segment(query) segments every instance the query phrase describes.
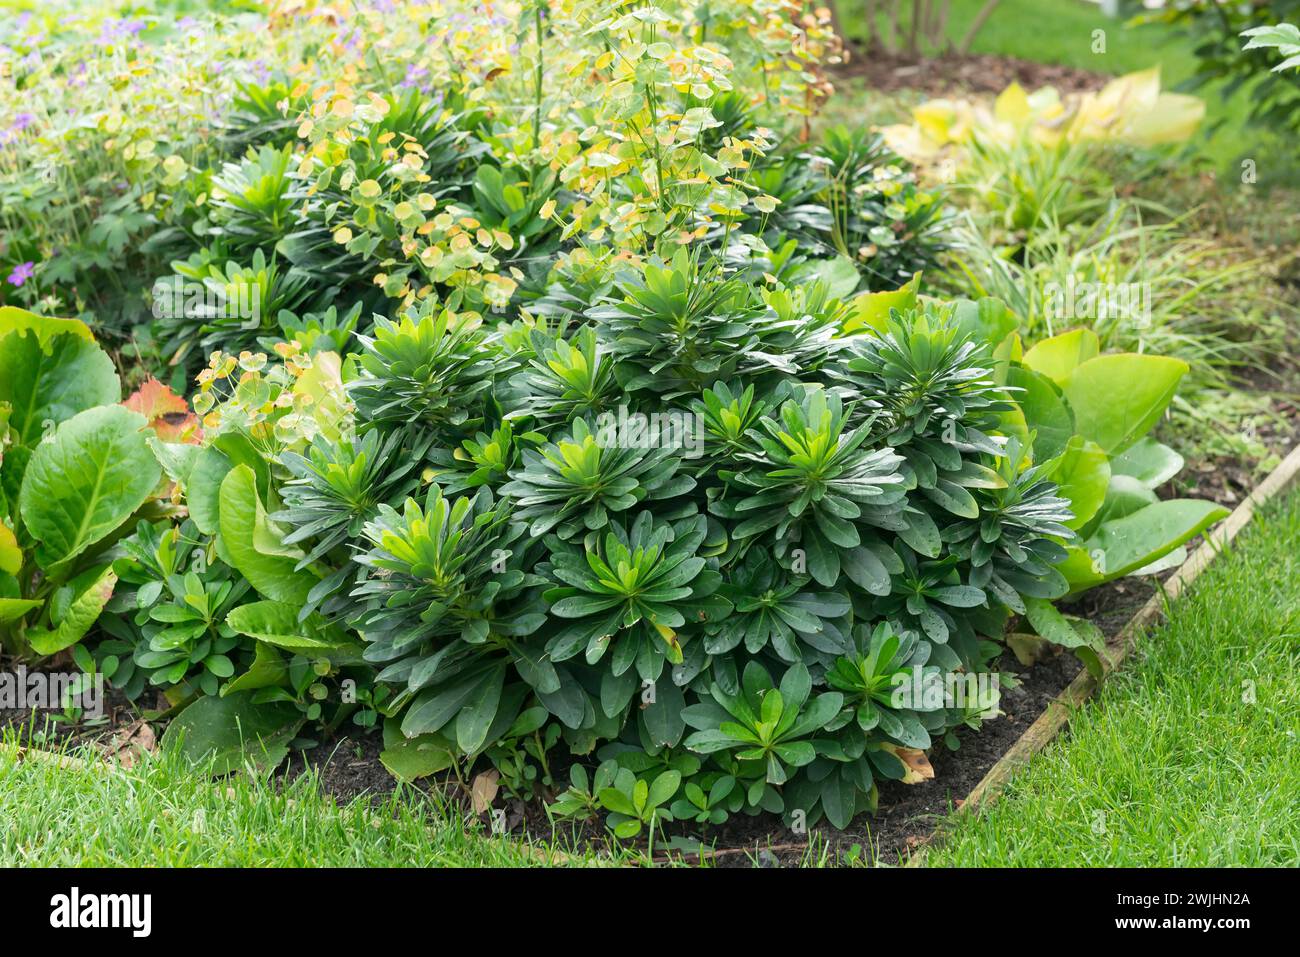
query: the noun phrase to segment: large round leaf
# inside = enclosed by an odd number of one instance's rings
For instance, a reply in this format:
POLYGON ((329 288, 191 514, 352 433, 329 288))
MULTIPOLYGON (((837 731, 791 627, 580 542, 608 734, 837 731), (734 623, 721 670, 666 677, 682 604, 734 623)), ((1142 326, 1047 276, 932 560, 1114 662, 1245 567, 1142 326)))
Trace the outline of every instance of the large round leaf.
POLYGON ((289 702, 256 702, 255 692, 242 692, 223 697, 211 696, 200 697, 171 722, 162 739, 162 748, 176 751, 198 764, 211 759, 215 775, 243 768, 248 761, 264 772, 269 772, 281 763, 288 754, 288 747, 303 722, 302 714, 289 702))
POLYGON ((1098 336, 1090 329, 1081 328, 1059 334, 1036 344, 1023 355, 1023 365, 1053 380, 1057 385, 1064 386, 1076 368, 1099 355, 1100 345, 1098 336))
POLYGON ((1171 357, 1123 353, 1098 356, 1081 364, 1073 372, 1064 386, 1065 396, 1074 414, 1078 434, 1097 443, 1109 456, 1116 456, 1132 445, 1153 427, 1171 401, 1182 378, 1188 370, 1187 363, 1171 357))
POLYGON ((1087 542, 1080 546, 1068 546, 1068 558, 1057 567, 1070 583, 1074 593, 1138 571, 1157 561, 1229 514, 1227 509, 1212 502, 1186 499, 1175 499, 1156 502, 1123 518, 1104 522, 1087 542))
POLYGON ((34 452, 23 479, 19 501, 21 515, 29 533, 38 541, 37 560, 47 570, 80 554, 124 523, 146 500, 161 478, 161 469, 147 442, 144 417, 119 406, 109 406, 83 411, 58 427, 52 439, 41 443, 34 452))
POLYGON ((0 341, 0 401, 11 404, 10 425, 17 433, 19 444, 33 448, 50 428, 85 410, 120 402, 120 383, 110 358, 97 345, 73 333, 53 335, 43 349, 36 331, 12 331, 0 341))
POLYGON ((0 307, 0 339, 15 331, 34 330, 42 343, 48 342, 52 338, 63 333, 69 333, 93 343, 94 338, 88 326, 81 320, 38 315, 16 307, 0 307))
POLYGON ((1177 474, 1184 467, 1184 459, 1178 452, 1148 436, 1136 443, 1111 462, 1114 474, 1130 476, 1139 481, 1145 488, 1154 490, 1177 474))

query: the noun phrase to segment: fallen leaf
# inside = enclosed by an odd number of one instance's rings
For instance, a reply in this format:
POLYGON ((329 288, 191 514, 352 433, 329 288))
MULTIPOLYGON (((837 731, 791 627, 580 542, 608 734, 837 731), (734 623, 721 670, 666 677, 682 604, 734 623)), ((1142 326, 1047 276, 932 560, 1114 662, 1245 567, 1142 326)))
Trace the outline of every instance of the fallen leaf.
POLYGON ((1006 641, 1019 663, 1026 666, 1031 666, 1042 658, 1049 645, 1043 638, 1036 635, 1016 632, 1007 635, 1006 641))
POLYGON ((474 814, 482 814, 491 806, 499 790, 499 772, 494 769, 480 773, 473 780, 471 788, 471 796, 474 814))
POLYGON ((176 394, 168 387, 155 378, 149 377, 122 405, 143 415, 161 440, 176 443, 201 444, 202 433, 197 416, 191 412, 184 398, 176 394))
POLYGON ((157 741, 152 727, 142 719, 139 719, 115 734, 108 746, 108 758, 116 761, 123 767, 129 769, 135 767, 140 755, 156 753, 157 741))
POLYGON ((907 769, 902 784, 917 784, 935 777, 934 771, 925 752, 917 749, 903 747, 885 743, 884 748, 892 753, 901 760, 907 769))

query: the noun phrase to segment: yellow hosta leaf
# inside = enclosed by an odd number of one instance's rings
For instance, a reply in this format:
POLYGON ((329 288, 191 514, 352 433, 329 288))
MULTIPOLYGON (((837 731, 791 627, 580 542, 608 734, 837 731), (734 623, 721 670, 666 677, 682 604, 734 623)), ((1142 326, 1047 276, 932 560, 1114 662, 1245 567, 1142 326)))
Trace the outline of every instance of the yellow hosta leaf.
POLYGON ((1182 94, 1162 93, 1157 99, 1156 106, 1140 116, 1132 117, 1125 125, 1121 134, 1125 142, 1138 146, 1152 146, 1184 142, 1192 136, 1205 116, 1205 102, 1196 97, 1182 94))
POLYGON ((994 115, 997 120, 1021 126, 1028 122, 1032 114, 1029 96, 1023 88, 1017 83, 1013 82, 997 97, 994 107, 994 115))

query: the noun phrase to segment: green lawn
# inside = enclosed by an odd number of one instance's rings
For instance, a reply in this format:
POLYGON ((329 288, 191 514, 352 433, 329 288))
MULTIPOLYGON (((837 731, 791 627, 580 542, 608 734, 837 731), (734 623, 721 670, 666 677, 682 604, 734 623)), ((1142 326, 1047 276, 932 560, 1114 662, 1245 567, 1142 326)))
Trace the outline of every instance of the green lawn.
POLYGON ((1067 733, 1014 779, 1004 797, 977 817, 959 819, 948 841, 933 849, 926 861, 932 866, 1294 866, 1300 859, 1300 554, 1300 490, 1263 513, 1229 553, 1216 560, 1177 604, 1168 623, 1142 639, 1137 654, 1103 688, 1099 699, 1076 714, 1067 733))
POLYGON ((489 838, 476 821, 470 834, 455 810, 439 808, 421 795, 395 796, 375 806, 361 799, 340 807, 323 795, 315 781, 305 775, 288 784, 269 784, 241 776, 215 781, 176 758, 161 755, 132 770, 110 771, 103 767, 63 768, 32 760, 14 761, 14 751, 0 747, 0 866, 486 866, 501 867, 538 866, 550 860, 549 849, 489 838))
MULTIPOLYGON (((1108 73, 1122 74, 1160 65, 1164 87, 1171 88, 1189 78, 1196 69, 1190 41, 1159 23, 1126 28, 1124 19, 1106 18, 1098 5, 1080 0, 1002 0, 974 41, 971 52, 1014 56, 1043 63, 1060 64, 1108 73), (1094 30, 1105 31, 1105 52, 1094 52, 1094 30)), ((1207 103, 1206 128, 1218 127, 1195 143, 1223 174, 1234 174, 1243 158, 1256 159, 1260 185, 1293 184, 1298 180, 1293 148, 1270 133, 1243 123, 1248 92, 1243 90, 1228 98, 1214 87, 1197 92, 1207 103)), ((952 0, 947 35, 955 42, 963 37, 984 0, 952 0)), ((843 32, 851 39, 866 39, 862 4, 841 2, 839 8, 843 32)), ((851 86, 845 93, 859 98, 870 93, 851 86)))
MULTIPOLYGON (((1143 638, 1121 672, 1109 679, 1098 698, 1075 714, 1068 731, 1014 779, 1002 799, 977 817, 955 819, 949 839, 934 848, 926 861, 933 866, 1075 866, 1294 865, 1300 853, 1300 559, 1300 490, 1268 509, 1174 606, 1170 621, 1143 638)), ((15 761, 13 749, 0 747, 0 866, 236 865, 532 866, 548 862, 548 848, 491 839, 475 821, 467 834, 461 815, 411 791, 376 805, 360 800, 338 807, 309 776, 271 784, 240 776, 218 781, 163 754, 134 769, 60 768, 35 760, 15 761)), ((610 863, 590 855, 562 863, 610 863)))

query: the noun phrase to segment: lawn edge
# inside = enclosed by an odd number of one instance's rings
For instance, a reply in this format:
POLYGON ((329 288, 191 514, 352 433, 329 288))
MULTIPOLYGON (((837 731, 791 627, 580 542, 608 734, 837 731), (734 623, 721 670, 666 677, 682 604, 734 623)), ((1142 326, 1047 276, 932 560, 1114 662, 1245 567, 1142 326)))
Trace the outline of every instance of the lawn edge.
MULTIPOLYGON (((1106 645, 1107 653, 1101 658, 1105 674, 1115 672, 1133 649, 1141 631, 1161 617, 1164 611, 1210 564, 1251 520, 1258 509, 1293 484, 1300 473, 1300 444, 1295 445, 1287 455, 1206 538, 1194 552, 1106 645)), ((1052 741, 1069 720, 1071 712, 1093 696, 1101 683, 1085 668, 1057 695, 966 796, 957 803, 948 821, 993 804, 1016 772, 1052 741)), ((114 762, 92 762, 78 757, 0 742, 0 752, 12 753, 15 763, 27 760, 50 764, 62 770, 120 770, 114 762)), ((527 841, 496 837, 517 846, 523 854, 547 865, 584 863, 559 848, 541 848, 527 841)), ((924 866, 928 850, 943 841, 943 824, 910 853, 904 867, 924 866)), ((712 860, 719 852, 705 853, 704 860, 712 860)))
MULTIPOLYGON (((1251 520, 1258 509, 1292 485, 1300 473, 1300 444, 1296 444, 1286 456, 1206 538, 1192 554, 1107 644, 1107 653, 1102 659, 1105 675, 1116 671, 1135 646, 1141 632, 1161 617, 1166 608, 1196 579, 1251 520)), ((957 803, 948 821, 979 810, 995 802, 1016 772, 1053 740, 1069 720, 1071 713, 1093 696, 1102 683, 1084 668, 1066 688, 1050 701, 1038 717, 985 774, 964 799, 957 803)), ((944 836, 943 823, 908 856, 906 867, 924 866, 928 850, 942 842, 944 836)))

